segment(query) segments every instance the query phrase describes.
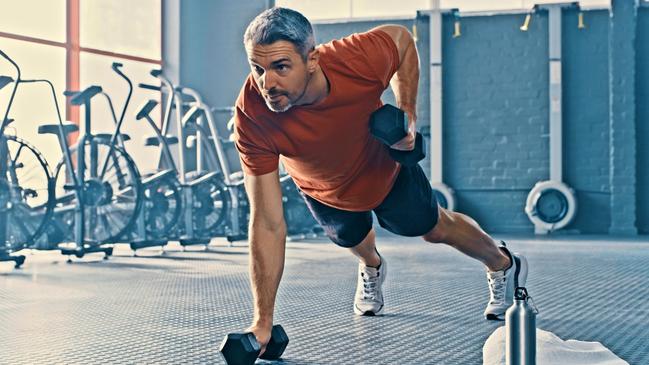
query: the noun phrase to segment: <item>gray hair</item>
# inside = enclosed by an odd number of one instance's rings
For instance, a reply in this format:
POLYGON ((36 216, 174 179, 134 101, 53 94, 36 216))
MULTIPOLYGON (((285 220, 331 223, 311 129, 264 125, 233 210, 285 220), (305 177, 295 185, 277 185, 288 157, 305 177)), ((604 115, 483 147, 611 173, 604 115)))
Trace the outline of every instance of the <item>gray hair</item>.
POLYGON ((302 56, 305 61, 309 52, 315 48, 315 39, 313 29, 309 20, 300 13, 291 9, 279 7, 274 7, 266 10, 253 19, 247 28, 244 34, 244 45, 268 45, 280 40, 291 42, 302 56))

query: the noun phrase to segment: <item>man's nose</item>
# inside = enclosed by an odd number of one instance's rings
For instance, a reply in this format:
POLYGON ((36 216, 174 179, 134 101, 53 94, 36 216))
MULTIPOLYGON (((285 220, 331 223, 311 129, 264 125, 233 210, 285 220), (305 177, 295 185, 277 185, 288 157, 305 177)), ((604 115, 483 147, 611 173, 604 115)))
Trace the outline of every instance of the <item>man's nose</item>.
POLYGON ((275 87, 276 86, 276 82, 271 72, 265 72, 261 77, 261 85, 264 90, 269 91, 275 87))

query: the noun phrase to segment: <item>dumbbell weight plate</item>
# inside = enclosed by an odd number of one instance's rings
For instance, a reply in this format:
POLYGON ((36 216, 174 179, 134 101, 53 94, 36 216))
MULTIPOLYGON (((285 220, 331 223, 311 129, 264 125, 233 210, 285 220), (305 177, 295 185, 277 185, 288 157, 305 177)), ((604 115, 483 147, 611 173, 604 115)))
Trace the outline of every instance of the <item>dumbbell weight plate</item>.
POLYGON ((281 325, 274 325, 272 328, 270 341, 266 347, 265 353, 259 356, 261 348, 254 334, 250 332, 244 333, 232 333, 227 335, 222 342, 219 350, 222 356, 228 365, 252 365, 258 357, 265 360, 276 360, 280 358, 287 346, 289 341, 288 337, 281 325))
POLYGON ((259 355, 261 348, 253 333, 232 333, 227 335, 222 342, 219 349, 220 353, 228 365, 247 365, 254 364, 259 355))
POLYGON ((286 333, 283 328, 279 325, 275 325, 272 329, 271 338, 269 344, 267 345, 266 350, 260 357, 261 359, 268 360, 276 360, 280 358, 287 346, 289 341, 288 337, 286 333))
POLYGON ((373 136, 389 146, 397 142, 406 136, 408 127, 408 118, 404 111, 390 104, 385 104, 370 115, 370 129, 373 136))

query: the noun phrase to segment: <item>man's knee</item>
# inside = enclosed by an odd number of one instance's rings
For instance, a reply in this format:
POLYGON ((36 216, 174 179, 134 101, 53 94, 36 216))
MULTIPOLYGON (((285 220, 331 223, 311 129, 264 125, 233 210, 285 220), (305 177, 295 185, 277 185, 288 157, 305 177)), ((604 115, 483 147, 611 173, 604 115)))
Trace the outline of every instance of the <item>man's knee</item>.
POLYGON ((330 228, 327 232, 328 237, 337 245, 346 248, 352 248, 367 241, 365 240, 371 239, 370 234, 372 230, 371 225, 367 227, 352 225, 339 225, 336 230, 330 228))
POLYGON ((429 232, 421 237, 426 241, 432 243, 444 243, 447 232, 451 229, 454 219, 453 215, 454 213, 444 208, 440 207, 438 209, 438 219, 436 225, 429 232))

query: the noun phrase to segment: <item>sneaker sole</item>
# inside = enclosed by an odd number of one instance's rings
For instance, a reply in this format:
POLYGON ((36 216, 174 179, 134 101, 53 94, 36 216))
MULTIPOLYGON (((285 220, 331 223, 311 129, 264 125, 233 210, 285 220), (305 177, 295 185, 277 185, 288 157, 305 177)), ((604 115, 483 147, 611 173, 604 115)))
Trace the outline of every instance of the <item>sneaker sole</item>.
POLYGON ((361 311, 355 304, 354 306, 354 313, 360 316, 381 316, 384 308, 383 304, 378 311, 361 311))

